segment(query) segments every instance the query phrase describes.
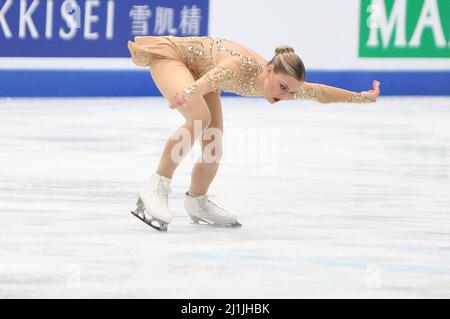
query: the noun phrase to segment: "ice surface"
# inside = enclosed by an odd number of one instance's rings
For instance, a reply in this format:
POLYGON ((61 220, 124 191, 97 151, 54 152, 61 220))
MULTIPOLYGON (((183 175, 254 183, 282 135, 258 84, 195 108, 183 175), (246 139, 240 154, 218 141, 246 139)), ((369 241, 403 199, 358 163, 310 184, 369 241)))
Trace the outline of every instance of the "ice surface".
POLYGON ((156 168, 160 153, 167 138, 183 121, 181 115, 169 108, 162 98, 73 99, 0 99, 0 298, 101 298, 227 298, 400 297, 450 298, 450 98, 408 97, 404 98, 383 98, 374 105, 341 104, 327 105, 304 101, 293 101, 271 105, 261 99, 223 98, 225 126, 225 149, 223 162, 210 190, 227 207, 236 211, 243 228, 225 229, 191 225, 183 207, 183 194, 189 185, 190 171, 199 153, 198 145, 184 160, 174 175, 170 203, 174 218, 167 233, 158 233, 131 215, 140 188, 156 168))

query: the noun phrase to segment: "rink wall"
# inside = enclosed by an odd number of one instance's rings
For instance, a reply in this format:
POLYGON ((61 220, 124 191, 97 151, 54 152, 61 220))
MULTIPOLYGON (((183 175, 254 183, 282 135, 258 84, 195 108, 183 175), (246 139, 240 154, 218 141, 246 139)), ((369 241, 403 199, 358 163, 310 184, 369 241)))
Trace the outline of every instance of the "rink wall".
POLYGON ((383 95, 450 95, 450 0, 314 0, 278 0, 275 7, 271 2, 226 0, 156 0, 84 0, 74 1, 0 0, 0 97, 29 96, 149 96, 160 95, 146 68, 138 67, 131 63, 126 46, 127 41, 140 34, 206 35, 227 38, 243 43, 270 60, 276 45, 290 44, 302 58, 307 68, 307 81, 323 83, 357 91, 370 89, 373 78, 381 81, 383 95), (79 5, 66 11, 61 8, 68 3, 79 5), (71 15, 75 24, 69 24, 71 15))

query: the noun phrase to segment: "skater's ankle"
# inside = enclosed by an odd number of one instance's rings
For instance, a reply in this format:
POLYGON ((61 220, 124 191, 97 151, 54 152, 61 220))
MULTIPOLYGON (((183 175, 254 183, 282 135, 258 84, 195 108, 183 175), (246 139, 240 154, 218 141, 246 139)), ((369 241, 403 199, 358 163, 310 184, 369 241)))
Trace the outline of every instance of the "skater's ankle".
POLYGON ((168 174, 161 173, 158 171, 156 171, 155 174, 160 175, 158 176, 164 177, 168 179, 172 179, 172 175, 168 174))
POLYGON ((199 197, 204 195, 206 194, 201 194, 189 191, 187 191, 186 194, 187 195, 191 197, 199 197))

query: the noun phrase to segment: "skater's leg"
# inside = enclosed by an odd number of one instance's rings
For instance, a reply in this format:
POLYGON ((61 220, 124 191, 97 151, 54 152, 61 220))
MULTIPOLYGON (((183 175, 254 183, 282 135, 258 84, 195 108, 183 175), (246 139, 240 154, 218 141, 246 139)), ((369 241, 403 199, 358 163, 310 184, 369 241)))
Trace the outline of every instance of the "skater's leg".
POLYGON ((204 133, 201 139, 201 143, 202 153, 193 168, 191 176, 191 182, 189 190, 189 195, 194 196, 199 196, 206 193, 217 172, 222 154, 223 117, 220 96, 218 93, 210 93, 204 96, 211 115, 211 121, 207 129, 204 133))
POLYGON ((223 131, 223 118, 219 94, 209 94, 204 97, 210 111, 211 117, 211 121, 207 129, 203 131, 201 140, 202 154, 194 166, 192 173, 190 189, 185 196, 185 201, 184 206, 193 223, 197 223, 225 227, 238 227, 242 225, 237 221, 237 215, 233 212, 223 207, 207 194, 209 187, 217 172, 222 155, 223 131))
MULTIPOLYGON (((207 128, 211 120, 211 115, 204 98, 200 96, 193 96, 188 102, 186 107, 178 107, 177 109, 184 117, 185 123, 172 134, 167 141, 165 146, 158 166, 157 173, 164 177, 171 178, 180 161, 184 158, 191 148, 193 144, 200 136, 202 131, 207 128), (201 128, 194 130, 194 124, 201 128), (190 138, 186 142, 186 137, 190 138), (180 145, 185 146, 180 149, 180 145)), ((195 81, 189 70, 180 62, 172 60, 162 59, 154 59, 150 66, 150 71, 154 81, 165 98, 169 102, 173 94, 181 91, 195 81)))

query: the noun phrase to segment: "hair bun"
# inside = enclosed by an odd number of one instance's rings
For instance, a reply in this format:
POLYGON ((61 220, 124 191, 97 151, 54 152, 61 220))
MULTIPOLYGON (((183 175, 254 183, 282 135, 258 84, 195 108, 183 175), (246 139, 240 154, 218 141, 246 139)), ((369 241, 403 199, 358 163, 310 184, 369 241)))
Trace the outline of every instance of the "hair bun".
POLYGON ((275 53, 276 55, 286 53, 295 53, 294 49, 290 46, 286 45, 281 45, 283 46, 279 46, 275 49, 275 53))

